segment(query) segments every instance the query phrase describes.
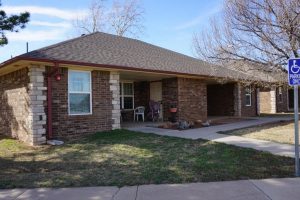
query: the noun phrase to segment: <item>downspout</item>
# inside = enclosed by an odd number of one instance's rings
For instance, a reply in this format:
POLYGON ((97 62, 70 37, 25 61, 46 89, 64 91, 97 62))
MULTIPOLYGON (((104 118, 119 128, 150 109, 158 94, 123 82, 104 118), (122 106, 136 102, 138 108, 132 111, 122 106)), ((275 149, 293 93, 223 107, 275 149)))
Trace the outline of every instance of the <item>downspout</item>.
POLYGON ((59 68, 59 64, 56 62, 54 63, 54 67, 47 75, 47 128, 48 132, 47 137, 48 140, 53 138, 52 125, 52 79, 53 75, 57 74, 58 68, 59 68))

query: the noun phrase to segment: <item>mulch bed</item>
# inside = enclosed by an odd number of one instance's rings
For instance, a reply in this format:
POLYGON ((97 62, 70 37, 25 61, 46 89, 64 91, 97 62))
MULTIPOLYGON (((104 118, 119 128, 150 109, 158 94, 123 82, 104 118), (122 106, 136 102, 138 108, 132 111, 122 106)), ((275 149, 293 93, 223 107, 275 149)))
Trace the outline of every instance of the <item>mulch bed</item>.
MULTIPOLYGON (((209 126, 213 126, 222 125, 226 124, 239 122, 242 121, 250 120, 252 119, 242 118, 229 117, 227 118, 222 118, 218 119, 208 120, 209 122, 209 126)), ((173 123, 171 122, 165 122, 167 123, 158 126, 158 128, 170 129, 177 130, 183 130, 178 128, 178 122, 173 123)), ((185 130, 186 130, 198 128, 203 128, 208 126, 202 126, 202 122, 198 122, 194 121, 196 122, 192 122, 192 126, 191 127, 187 129, 182 129, 185 130)))

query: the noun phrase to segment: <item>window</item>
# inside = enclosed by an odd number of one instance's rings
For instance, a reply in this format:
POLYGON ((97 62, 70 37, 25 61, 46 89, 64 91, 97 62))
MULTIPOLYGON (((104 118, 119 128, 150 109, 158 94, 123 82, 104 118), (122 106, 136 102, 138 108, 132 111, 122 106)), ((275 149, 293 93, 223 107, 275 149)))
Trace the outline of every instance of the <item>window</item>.
POLYGON ((68 77, 68 84, 69 114, 72 115, 84 115, 91 114, 92 112, 92 105, 91 88, 91 72, 81 71, 77 71, 69 70, 68 77))
POLYGON ((134 107, 134 87, 132 82, 121 82, 120 85, 120 108, 123 109, 133 109, 134 107))
POLYGON ((245 89, 245 105, 247 106, 251 106, 251 86, 247 86, 245 89))
POLYGON ((278 98, 279 102, 282 102, 283 100, 282 96, 283 98, 282 91, 282 87, 279 87, 278 90, 278 98))

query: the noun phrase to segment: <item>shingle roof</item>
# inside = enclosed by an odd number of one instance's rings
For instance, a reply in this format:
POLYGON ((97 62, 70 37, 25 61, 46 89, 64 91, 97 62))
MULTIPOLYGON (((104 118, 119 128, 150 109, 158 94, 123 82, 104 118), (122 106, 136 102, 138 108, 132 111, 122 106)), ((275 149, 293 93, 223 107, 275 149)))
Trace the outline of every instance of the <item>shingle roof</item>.
POLYGON ((50 60, 67 61, 96 64, 116 66, 121 66, 134 69, 147 70, 170 72, 186 74, 228 78, 233 79, 245 78, 252 79, 259 79, 257 78, 238 71, 221 66, 216 66, 198 59, 181 54, 156 46, 134 39, 127 38, 104 33, 97 32, 92 34, 87 35, 53 45, 24 54, 18 57, 22 58, 45 59, 50 60))
POLYGON ((251 63, 249 63, 234 61, 236 62, 230 62, 232 63, 226 65, 227 68, 237 71, 242 72, 254 77, 258 77, 262 80, 264 80, 264 82, 273 83, 275 82, 279 84, 286 84, 287 80, 287 73, 283 70, 285 69, 274 68, 272 69, 271 67, 267 68, 265 66, 251 63))

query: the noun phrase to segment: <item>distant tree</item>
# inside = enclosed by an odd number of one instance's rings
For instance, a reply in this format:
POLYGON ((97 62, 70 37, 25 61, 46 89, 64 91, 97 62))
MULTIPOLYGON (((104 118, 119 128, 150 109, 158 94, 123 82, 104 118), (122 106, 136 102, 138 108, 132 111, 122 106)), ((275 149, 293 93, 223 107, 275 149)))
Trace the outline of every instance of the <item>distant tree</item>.
MULTIPOLYGON (((29 21, 30 15, 28 12, 20 13, 19 15, 15 15, 7 16, 6 12, 4 10, 0 10, 0 46, 4 46, 4 45, 8 44, 8 40, 5 34, 6 31, 15 32, 19 32, 19 30, 25 28, 25 26, 29 21)), ((0 0, 0 7, 2 5, 0 0)))
POLYGON ((144 28, 142 24, 143 16, 144 12, 143 10, 139 5, 139 1, 137 0, 129 0, 122 4, 118 1, 113 2, 113 6, 108 18, 110 26, 112 27, 113 31, 115 34, 120 36, 129 35, 136 37, 138 36, 138 34, 142 33, 144 28))
POLYGON ((224 0, 224 9, 221 17, 211 19, 210 28, 194 36, 193 45, 196 51, 197 55, 201 58, 211 62, 232 65, 236 64, 246 66, 249 70, 249 66, 259 66, 259 69, 270 72, 272 71, 277 72, 283 69, 286 64, 288 59, 294 57, 299 57, 300 51, 300 0, 224 0))
POLYGON ((93 0, 89 8, 87 16, 78 16, 76 20, 74 20, 73 25, 76 30, 81 34, 87 34, 99 31, 111 33, 120 36, 129 36, 136 37, 143 32, 144 27, 142 22, 143 18, 144 10, 140 5, 139 0, 127 0, 121 4, 121 1, 117 0, 114 1, 111 7, 108 8, 105 4, 105 0, 93 0))
POLYGON ((93 33, 99 31, 104 31, 105 29, 105 16, 105 12, 104 0, 93 0, 90 5, 86 16, 77 16, 77 18, 73 21, 73 25, 76 30, 81 34, 88 34, 93 33))

